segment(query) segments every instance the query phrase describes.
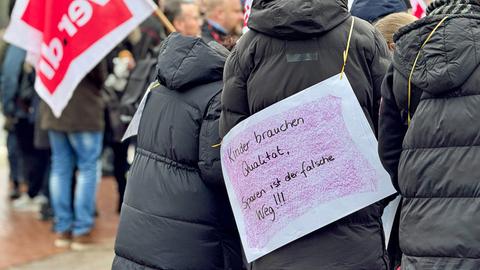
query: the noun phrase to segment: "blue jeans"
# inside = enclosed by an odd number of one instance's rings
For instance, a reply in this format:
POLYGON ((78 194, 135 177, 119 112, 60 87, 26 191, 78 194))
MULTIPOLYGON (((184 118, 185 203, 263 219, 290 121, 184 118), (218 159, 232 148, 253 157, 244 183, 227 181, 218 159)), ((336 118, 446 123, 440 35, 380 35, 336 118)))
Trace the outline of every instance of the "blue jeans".
POLYGON ((52 157, 52 164, 50 180, 50 195, 55 218, 54 230, 59 233, 72 232, 74 236, 82 235, 91 231, 94 223, 94 218, 97 184, 100 178, 101 168, 100 158, 102 149, 103 133, 99 132, 90 132, 68 133, 49 131, 49 140, 51 145, 52 157), (78 171, 78 175, 74 195, 74 204, 72 209, 71 200, 71 195, 73 172, 76 164, 78 171))

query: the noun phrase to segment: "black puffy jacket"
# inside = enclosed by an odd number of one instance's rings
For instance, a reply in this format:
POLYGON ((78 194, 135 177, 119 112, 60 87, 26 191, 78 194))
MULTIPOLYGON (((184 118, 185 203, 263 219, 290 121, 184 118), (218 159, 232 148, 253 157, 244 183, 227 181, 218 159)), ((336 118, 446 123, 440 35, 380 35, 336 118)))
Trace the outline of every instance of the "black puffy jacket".
POLYGON ((222 76, 225 57, 210 47, 199 38, 184 37, 178 34, 171 34, 164 43, 158 59, 158 81, 162 84, 152 90, 147 101, 139 127, 137 151, 128 180, 115 247, 116 256, 113 265, 113 269, 171 269, 180 270, 193 269, 204 270, 227 269, 242 269, 241 246, 222 177, 219 153, 219 149, 211 146, 220 142, 218 134, 218 121, 220 114, 220 95, 222 87, 222 76))
MULTIPOLYGON (((220 124, 221 136, 225 134, 238 123, 253 114, 269 106, 341 72, 343 61, 342 53, 346 46, 352 20, 345 0, 328 1, 322 0, 281 0, 275 1, 255 0, 249 22, 251 30, 242 37, 226 63, 224 79, 225 84, 222 96, 223 109, 220 124)), ((253 269, 267 270, 348 270, 353 269, 376 270, 387 269, 388 259, 386 255, 381 217, 384 205, 380 203, 376 203, 293 242, 253 262, 253 269)), ((352 36, 349 58, 346 68, 346 74, 373 130, 377 128, 381 86, 390 58, 385 41, 368 22, 357 19, 352 36)))
POLYGON ((423 43, 445 16, 429 16, 401 30, 396 36, 396 50, 393 63, 385 79, 382 89, 383 102, 381 108, 379 139, 380 155, 385 167, 391 175, 395 185, 403 197, 399 232, 400 246, 403 253, 402 270, 456 269, 467 270, 480 269, 480 167, 480 72, 480 15, 452 15, 439 27, 425 47, 421 49, 423 43), (411 106, 410 111, 413 116, 410 126, 408 126, 408 79, 418 52, 421 52, 412 77, 411 106))

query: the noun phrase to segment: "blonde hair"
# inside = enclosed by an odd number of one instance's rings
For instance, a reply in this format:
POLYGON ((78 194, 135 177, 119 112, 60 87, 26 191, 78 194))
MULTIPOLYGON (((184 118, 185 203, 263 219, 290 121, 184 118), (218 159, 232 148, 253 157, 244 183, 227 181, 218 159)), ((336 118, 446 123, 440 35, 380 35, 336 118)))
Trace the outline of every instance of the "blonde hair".
POLYGON ((383 35, 388 44, 394 43, 393 38, 394 35, 400 28, 416 21, 418 19, 409 13, 401 12, 399 13, 394 13, 387 16, 377 21, 374 25, 377 30, 383 35))

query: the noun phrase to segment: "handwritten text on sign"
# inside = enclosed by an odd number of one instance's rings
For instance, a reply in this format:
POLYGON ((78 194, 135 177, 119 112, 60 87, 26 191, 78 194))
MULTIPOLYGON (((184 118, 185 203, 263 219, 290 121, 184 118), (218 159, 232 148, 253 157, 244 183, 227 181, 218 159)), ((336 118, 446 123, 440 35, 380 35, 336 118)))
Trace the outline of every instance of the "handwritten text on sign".
MULTIPOLYGON (((292 222, 320 205, 358 194, 377 194, 365 206, 393 193, 393 189, 385 193, 379 185, 380 178, 385 178, 384 172, 379 173, 378 166, 373 166, 371 161, 357 145, 344 119, 344 108, 341 97, 330 95, 324 95, 312 101, 311 97, 305 102, 279 113, 264 117, 257 123, 244 126, 232 136, 227 136, 222 143, 222 163, 228 190, 246 253, 248 258, 257 257, 275 247, 270 247, 256 255, 249 256, 249 249, 263 250, 276 235, 283 232, 292 222)), ((318 224, 309 224, 304 232, 283 241, 285 244, 334 221, 326 219, 318 224)), ((338 215, 338 219, 360 209, 358 205, 354 205, 350 208, 345 208, 345 213, 338 215)), ((371 133, 370 129, 364 126, 357 131, 371 133)), ((373 137, 372 147, 376 152, 376 145, 373 137)), ((321 220, 321 216, 311 218, 321 220)), ((363 116, 361 109, 359 113, 363 116)))

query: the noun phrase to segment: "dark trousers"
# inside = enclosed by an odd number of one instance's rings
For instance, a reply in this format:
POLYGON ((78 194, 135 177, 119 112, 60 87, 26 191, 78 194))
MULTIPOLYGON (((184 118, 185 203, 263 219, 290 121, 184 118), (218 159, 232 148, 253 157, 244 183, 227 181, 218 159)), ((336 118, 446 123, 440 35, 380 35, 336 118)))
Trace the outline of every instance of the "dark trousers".
POLYGON ((46 183, 48 176, 50 155, 49 150, 41 150, 34 147, 34 124, 27 119, 20 119, 15 125, 15 133, 21 158, 22 175, 23 175, 28 184, 28 195, 32 198, 38 195, 41 190, 44 194, 49 192, 43 189, 47 187, 46 183))
POLYGON ((129 165, 127 159, 128 150, 129 146, 129 141, 121 142, 115 142, 111 143, 111 147, 113 151, 114 161, 113 159, 114 171, 114 177, 116 178, 118 190, 119 198, 118 206, 118 210, 120 210, 122 204, 125 191, 126 187, 126 174, 129 169, 129 165))
POLYGON ((14 131, 8 131, 7 138, 7 147, 9 166, 10 174, 10 178, 13 183, 13 188, 16 190, 20 189, 19 188, 21 176, 20 160, 20 156, 17 139, 14 131))
POLYGON ((400 265, 401 263, 402 256, 402 252, 399 245, 399 226, 402 203, 401 201, 400 204, 397 210, 394 221, 390 239, 388 247, 388 252, 390 260, 390 269, 396 270, 400 265))

